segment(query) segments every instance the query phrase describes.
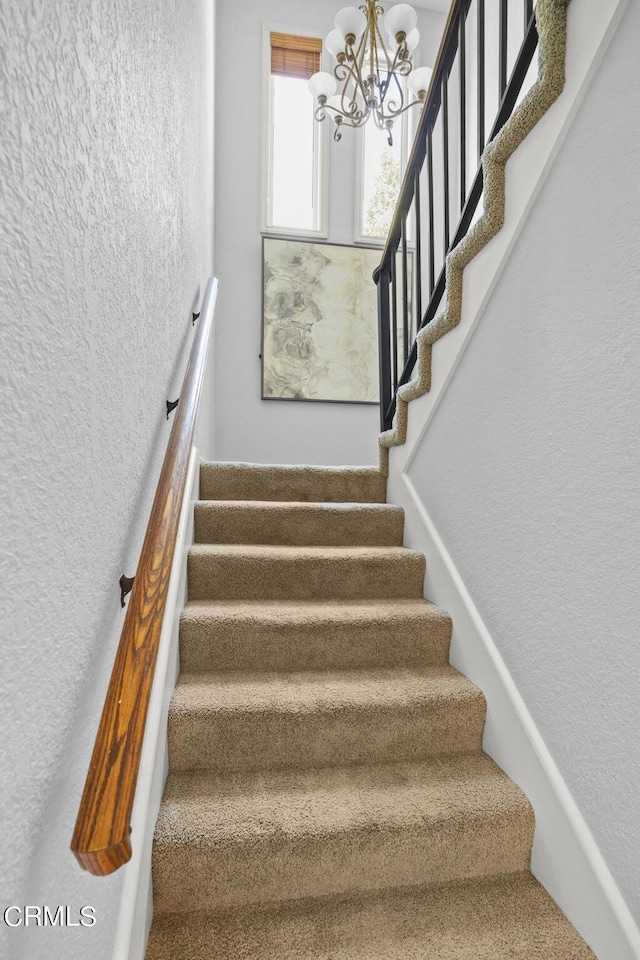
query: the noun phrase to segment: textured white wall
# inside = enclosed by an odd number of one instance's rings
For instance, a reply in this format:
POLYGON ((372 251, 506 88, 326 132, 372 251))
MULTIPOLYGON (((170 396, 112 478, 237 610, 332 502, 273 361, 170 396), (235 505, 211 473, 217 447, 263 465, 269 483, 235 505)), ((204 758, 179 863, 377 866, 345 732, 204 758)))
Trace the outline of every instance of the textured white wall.
MULTIPOLYGON (((215 349, 216 412, 214 433, 216 458, 262 462, 351 463, 377 463, 378 406, 261 400, 261 283, 262 257, 260 220, 262 23, 284 23, 326 33, 332 28, 335 14, 344 4, 343 0, 327 0, 313 4, 290 0, 219 0, 217 39, 218 97, 216 107, 216 268, 220 283, 215 349), (242 38, 242 71, 238 71, 237 38, 242 38)), ((354 243, 355 146, 353 131, 346 131, 339 145, 331 141, 329 242, 354 243)), ((425 64, 433 64, 444 23, 444 14, 420 9, 421 49, 425 64)))
POLYGON ((109 957, 122 875, 96 880, 80 870, 68 849, 74 820, 122 620, 116 581, 124 569, 132 574, 169 430, 163 411, 165 399, 177 395, 192 337, 191 317, 212 267, 213 1, 181 0, 166 4, 142 0, 5 0, 0 10, 0 70, 2 149, 0 156, 0 264, 3 399, 0 522, 2 531, 0 724, 2 751, 0 786, 0 904, 94 905, 98 921, 94 929, 8 931, 0 919, 0 955, 17 959, 109 957))
POLYGON ((640 832, 638 828, 640 698, 638 694, 640 672, 638 571, 640 563, 640 416, 638 295, 640 291, 640 241, 638 234, 640 139, 637 124, 637 37, 640 33, 640 3, 630 4, 448 390, 408 472, 436 526, 632 912, 640 920, 640 832))

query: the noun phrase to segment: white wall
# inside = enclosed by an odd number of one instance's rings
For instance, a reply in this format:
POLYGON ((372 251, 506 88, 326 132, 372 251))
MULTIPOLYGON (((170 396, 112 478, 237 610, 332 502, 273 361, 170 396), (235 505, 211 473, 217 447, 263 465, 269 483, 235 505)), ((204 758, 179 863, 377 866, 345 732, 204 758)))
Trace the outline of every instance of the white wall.
POLYGON ((31 4, 9 0, 0 9, 2 148, 0 156, 0 268, 3 396, 0 525, 2 531, 0 728, 2 739, 2 776, 0 780, 0 907, 29 904, 97 908, 95 928, 8 930, 0 920, 0 955, 13 958, 109 958, 123 873, 97 880, 79 869, 68 847, 122 620, 117 582, 121 572, 133 573, 169 429, 163 410, 166 397, 175 398, 192 338, 191 316, 212 270, 213 3, 203 0, 159 4, 144 0, 85 0, 31 4))
POLYGON ((640 290, 640 242, 637 232, 640 135, 633 119, 637 114, 637 37, 640 33, 640 3, 631 2, 450 385, 434 415, 409 470, 410 479, 444 543, 562 775, 572 793, 636 921, 640 921, 640 832, 638 828, 640 699, 638 695, 640 598, 637 584, 640 559, 640 416, 638 295, 640 290))
MULTIPOLYGON (((262 266, 260 214, 262 24, 273 22, 328 33, 344 0, 327 0, 314 4, 291 0, 219 0, 217 40, 218 94, 216 108, 216 272, 220 279, 216 334, 214 342, 216 390, 215 449, 216 459, 264 462, 349 463, 377 463, 378 406, 329 403, 261 400, 261 274, 262 266), (242 59, 239 65, 237 51, 239 37, 242 42, 242 59)), ((329 242, 354 243, 355 131, 346 130, 340 143, 331 142, 329 242)), ((433 65, 444 23, 444 14, 420 9, 421 51, 424 64, 433 65)))

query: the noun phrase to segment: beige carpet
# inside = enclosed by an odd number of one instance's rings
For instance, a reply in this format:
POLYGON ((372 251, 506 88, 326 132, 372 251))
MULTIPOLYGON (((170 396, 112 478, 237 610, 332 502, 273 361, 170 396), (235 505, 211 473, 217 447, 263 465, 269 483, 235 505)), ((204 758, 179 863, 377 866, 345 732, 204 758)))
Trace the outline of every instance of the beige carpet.
POLYGON ((154 918, 146 960, 419 960, 586 960, 594 956, 528 871, 535 819, 526 797, 484 753, 481 746, 486 707, 482 693, 447 663, 452 624, 446 614, 422 599, 425 558, 402 547, 403 511, 385 503, 385 483, 377 471, 363 469, 266 467, 247 464, 203 464, 200 502, 195 509, 195 544, 189 556, 189 598, 180 625, 181 672, 169 716, 169 775, 156 829, 153 856, 154 918))

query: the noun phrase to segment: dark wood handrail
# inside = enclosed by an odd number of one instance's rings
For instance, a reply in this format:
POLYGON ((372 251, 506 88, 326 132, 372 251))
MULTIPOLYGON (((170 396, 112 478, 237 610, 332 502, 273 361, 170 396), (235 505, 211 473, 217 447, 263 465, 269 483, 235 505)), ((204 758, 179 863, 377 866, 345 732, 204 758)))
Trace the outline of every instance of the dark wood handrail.
POLYGON ((175 417, 161 471, 98 730, 70 848, 81 866, 98 877, 111 874, 131 858, 130 824, 146 721, 167 598, 195 424, 199 405, 217 293, 217 279, 211 278, 208 282, 175 417))

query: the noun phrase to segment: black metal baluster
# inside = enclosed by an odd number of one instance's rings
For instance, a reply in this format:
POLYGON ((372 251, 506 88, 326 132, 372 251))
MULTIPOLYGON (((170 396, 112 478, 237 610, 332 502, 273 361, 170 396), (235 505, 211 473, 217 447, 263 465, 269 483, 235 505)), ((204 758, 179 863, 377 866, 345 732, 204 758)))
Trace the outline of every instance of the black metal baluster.
POLYGON ((416 166, 415 173, 414 198, 415 202, 416 233, 415 244, 415 258, 413 268, 413 273, 415 288, 415 308, 413 312, 415 319, 416 332, 422 317, 422 290, 421 241, 421 208, 420 185, 420 168, 416 166))
MULTIPOLYGON (((417 357, 417 342, 413 334, 435 318, 445 292, 446 268, 444 261, 449 248, 455 247, 468 231, 482 197, 483 173, 481 165, 475 174, 466 197, 466 181, 473 159, 465 157, 466 127, 472 112, 466 103, 466 76, 469 65, 466 61, 466 19, 461 23, 473 0, 462 0, 448 23, 443 47, 434 71, 435 92, 423 114, 409 164, 411 172, 405 177, 377 279, 379 312, 381 424, 384 430, 391 426, 396 406, 395 395, 399 387, 410 381, 417 357), (464 205, 459 219, 451 220, 448 80, 457 55, 462 51, 459 67, 461 77, 460 112, 464 119, 460 132, 461 157, 467 176, 461 176, 459 193, 464 205), (443 135, 442 149, 444 206, 443 224, 435 224, 433 143, 435 125, 441 120, 443 135), (426 279, 422 274, 422 247, 427 235, 423 239, 421 206, 425 206, 429 245, 429 298, 426 294, 426 279), (435 277, 435 236, 442 229, 444 235, 445 255, 435 277), (414 250, 410 249, 410 218, 414 201, 417 221, 414 250), (425 161, 427 165, 428 212, 425 198, 421 196, 420 181, 425 161), (400 373, 399 326, 401 321, 406 362, 400 373), (407 327, 411 328, 412 342, 409 350, 407 327), (402 288, 399 275, 401 255, 403 274, 402 288), (397 313, 402 308, 402 319, 397 313)), ((527 29, 510 75, 508 71, 508 0, 497 0, 494 14, 500 17, 498 38, 498 81, 501 96, 496 116, 486 117, 486 0, 475 0, 477 15, 477 148, 480 161, 486 142, 491 142, 511 115, 536 50, 538 39, 533 0, 524 0, 520 11, 527 20, 527 29)), ((512 0, 512 17, 517 11, 517 4, 512 0)), ((488 27, 494 30, 494 18, 488 27)))
POLYGON ((397 299, 397 249, 393 255, 391 261, 391 297, 392 319, 392 334, 391 341, 392 357, 393 379, 393 391, 394 395, 397 390, 398 384, 398 322, 397 299))
POLYGON ((448 77, 444 75, 442 85, 443 143, 443 167, 444 189, 444 253, 445 259, 449 246, 450 227, 449 218, 449 133, 448 110, 448 77))
POLYGON ((466 199, 466 21, 464 9, 461 7, 459 27, 459 46, 458 50, 459 66, 460 106, 460 209, 463 210, 466 199))
POLYGON ((533 11, 533 0, 525 0, 524 5, 524 22, 525 34, 527 30, 531 19, 533 11))
POLYGON ((507 0, 500 0, 499 46, 499 101, 502 101, 507 84, 507 63, 508 41, 508 25, 507 0))
MULTIPOLYGON (((429 128, 427 143, 428 187, 429 223, 429 295, 431 298, 435 282, 434 220, 434 195, 433 162, 432 132, 429 128)), ((420 324, 422 315, 421 312, 418 316, 418 321, 420 324)))
POLYGON ((387 420, 387 412, 392 401, 393 392, 391 380, 390 357, 390 308, 389 304, 390 284, 390 277, 388 273, 378 273, 376 277, 378 297, 378 320, 379 354, 380 404, 380 423, 382 432, 390 426, 387 420))
POLYGON ((403 274, 402 295, 403 351, 402 349, 403 363, 403 369, 407 359, 409 350, 409 304, 408 271, 407 236, 407 216, 405 215, 402 222, 402 268, 403 274))
POLYGON ((478 70, 477 79, 478 153, 478 161, 481 159, 485 144, 485 0, 478 0, 477 13, 477 64, 478 70))

